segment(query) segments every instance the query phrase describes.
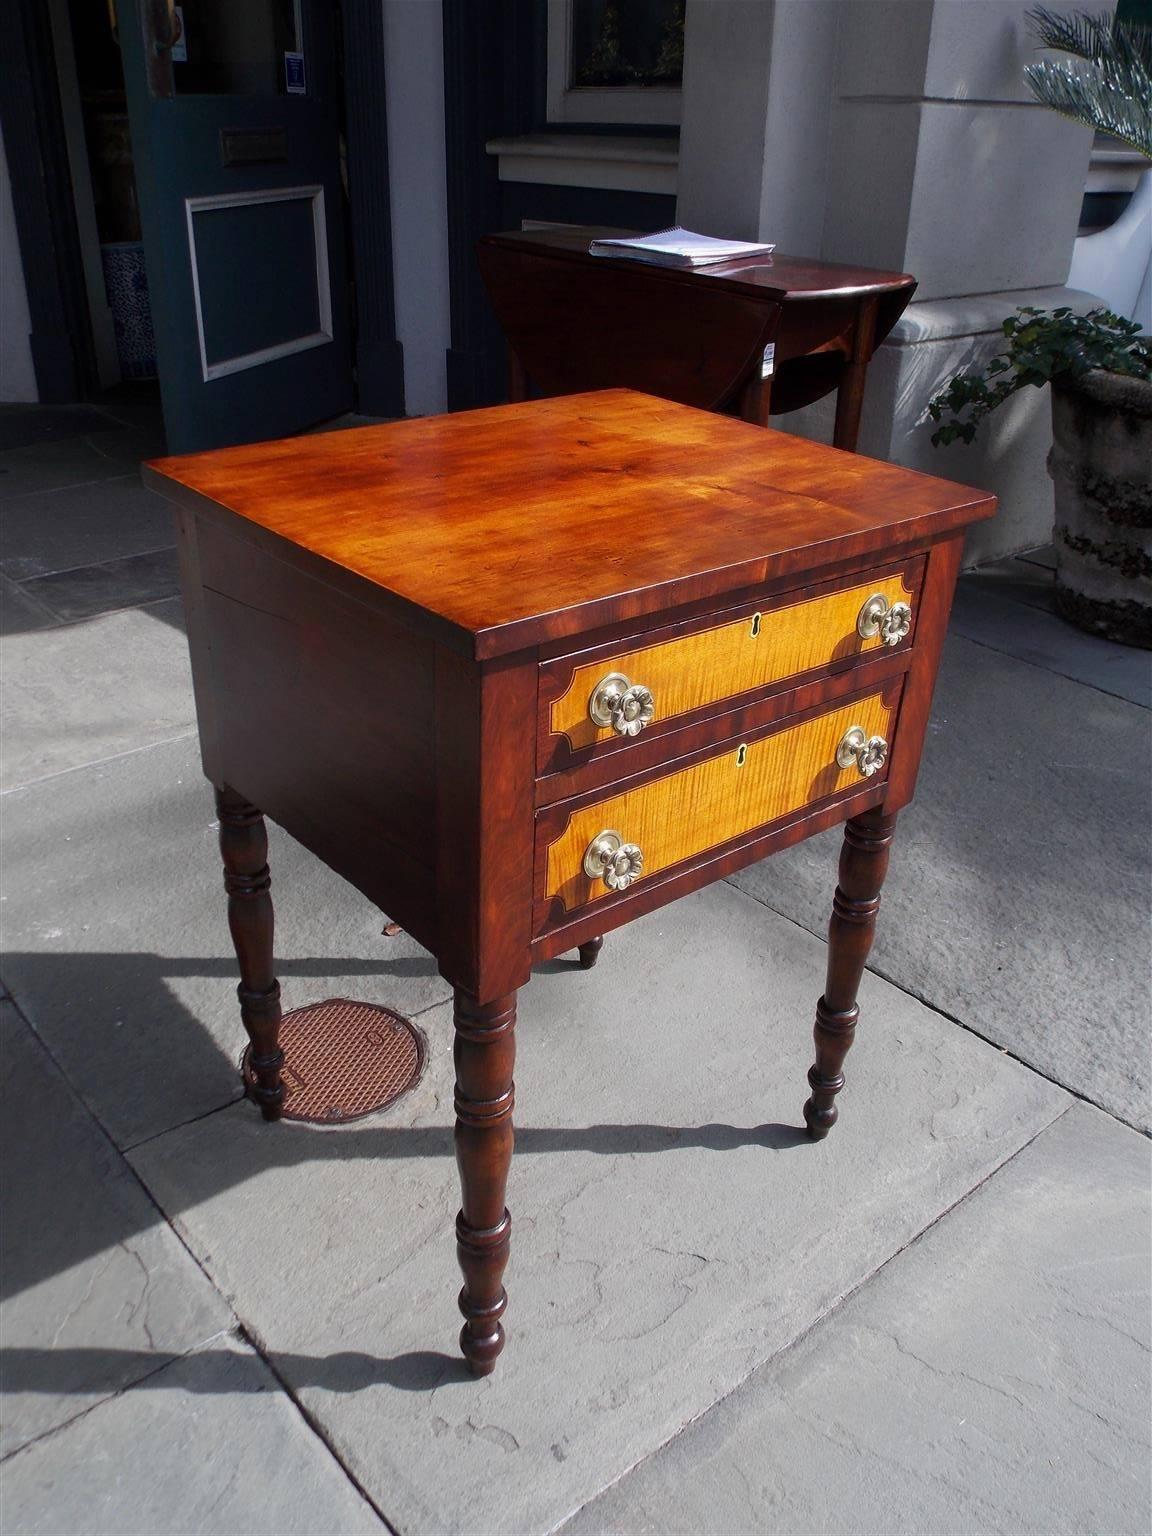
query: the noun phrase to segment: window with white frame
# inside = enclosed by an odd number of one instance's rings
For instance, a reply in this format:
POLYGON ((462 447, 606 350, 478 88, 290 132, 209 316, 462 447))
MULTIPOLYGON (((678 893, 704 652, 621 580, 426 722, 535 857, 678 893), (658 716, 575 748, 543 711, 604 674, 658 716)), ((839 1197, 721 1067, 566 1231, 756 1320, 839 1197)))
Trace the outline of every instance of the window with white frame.
POLYGON ((599 123, 651 125, 677 125, 680 119, 685 0, 548 0, 548 120, 557 123, 599 123))

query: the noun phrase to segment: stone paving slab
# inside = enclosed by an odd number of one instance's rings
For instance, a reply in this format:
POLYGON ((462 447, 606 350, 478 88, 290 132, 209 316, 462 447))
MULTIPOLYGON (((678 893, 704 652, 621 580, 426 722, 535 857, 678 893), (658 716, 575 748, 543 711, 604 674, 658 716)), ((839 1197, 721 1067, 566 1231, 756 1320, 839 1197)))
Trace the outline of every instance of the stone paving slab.
MULTIPOLYGON (((3 1387, 2 1456, 55 1428, 226 1327, 232 1322, 229 1309, 170 1229, 123 1160, 87 1114, 10 1002, 1 1002, 0 1025, 3 1109, 0 1115, 0 1227, 4 1234, 0 1280, 0 1377, 3 1387)), ((4 1530, 14 1529, 5 1499, 4 1530)))
MULTIPOLYGON (((1152 780, 1148 770, 1151 716, 1143 709, 954 636, 949 640, 929 729, 917 800, 900 817, 871 963, 876 970, 1135 1126, 1148 1127, 1152 1118, 1152 1064, 1147 1026, 1148 870, 1152 849, 1152 780)), ((840 833, 832 831, 735 875, 733 883, 817 933, 825 933, 840 833)))
POLYGON ((470 1380, 454 1350, 459 1321, 452 1221, 459 1200, 451 1148, 451 1038, 446 1006, 422 1016, 432 1044, 429 1071, 418 1092, 387 1116, 346 1128, 265 1127, 247 1104, 173 1131, 128 1154, 150 1188, 347 1464, 400 1533, 546 1532, 744 1380, 1062 1112, 1066 1094, 879 979, 865 977, 861 1027, 834 1136, 811 1145, 800 1130, 814 999, 823 980, 824 944, 722 883, 611 934, 598 967, 588 974, 561 962, 540 970, 521 995, 508 1347, 494 1378, 470 1380))
POLYGON ((1083 1104, 1076 1105, 791 1350, 764 1366, 732 1395, 563 1526, 565 1536, 665 1536, 764 1531, 854 1536, 937 1533, 1144 1536, 1150 1527, 1149 1258, 1149 1146, 1143 1138, 1083 1104))
POLYGON ((125 475, 127 467, 121 458, 104 451, 89 437, 75 436, 62 440, 22 446, 0 452, 0 501, 12 502, 21 497, 89 485, 97 481, 125 475))
POLYGON ((1050 544, 1021 552, 1016 558, 1022 562, 1036 565, 1049 570, 1055 570, 1057 562, 1055 547, 1050 544))
MULTIPOLYGON (((228 933, 211 788, 202 776, 196 739, 185 738, 14 792, 4 797, 4 980, 88 1104, 120 1146, 130 1144, 233 1100, 240 1093, 236 1064, 244 1039, 236 997, 237 971, 228 933)), ((383 918, 375 907, 274 826, 270 850, 284 1006, 296 1007, 337 995, 383 1002, 411 1016, 451 995, 430 956, 406 935, 382 937, 383 918)))
MULTIPOLYGON (((971 572, 961 574, 958 586, 960 591, 984 591, 1006 599, 1048 612, 1053 612, 1054 568, 1030 556, 1013 557, 983 565, 971 572)), ((1080 633, 1070 626, 1065 626, 1066 633, 1075 635, 1080 633)))
POLYGON ((54 626, 58 621, 55 615, 46 610, 18 584, 0 575, 0 636, 24 633, 54 626))
POLYGON ((951 621, 952 632, 991 648, 1144 707, 1152 708, 1152 659, 1147 651, 1110 642, 1075 629, 1052 610, 1050 573, 1015 560, 1009 565, 1049 580, 1043 585, 1020 579, 1015 572, 1005 573, 998 569, 962 579, 958 586, 951 621))
POLYGON ((146 608, 133 609, 50 630, 6 635, 0 645, 0 667, 5 678, 0 708, 0 787, 5 790, 190 732, 196 722, 187 645, 182 629, 182 609, 178 598, 146 608))
POLYGON ((45 493, 20 495, 4 501, 0 525, 0 571, 16 581, 175 545, 175 534, 171 504, 141 485, 137 467, 126 473, 126 465, 100 460, 113 474, 45 493))
POLYGON ((116 432, 123 426, 111 416, 91 406, 83 405, 49 405, 6 402, 0 405, 0 451, 57 443, 70 438, 83 437, 93 433, 116 432))
POLYGON ((31 579, 23 585, 24 592, 49 609, 61 620, 71 621, 89 618, 101 613, 155 602, 179 596, 179 565, 177 551, 173 548, 153 551, 31 579))
POLYGON ((148 1536, 193 1533, 198 1536, 350 1536, 387 1530, 253 1350, 226 1336, 148 1377, 131 1390, 13 1457, 1 1468, 5 1536, 148 1536))

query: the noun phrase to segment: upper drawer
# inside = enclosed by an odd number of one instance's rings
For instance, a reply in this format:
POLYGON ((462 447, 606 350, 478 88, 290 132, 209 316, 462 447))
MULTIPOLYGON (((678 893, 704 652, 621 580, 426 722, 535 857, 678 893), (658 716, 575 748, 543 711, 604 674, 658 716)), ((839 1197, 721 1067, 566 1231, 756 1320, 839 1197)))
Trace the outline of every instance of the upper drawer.
POLYGON ((642 732, 647 739, 686 724, 693 712, 793 681, 805 674, 843 671, 887 646, 904 648, 911 643, 925 558, 919 557, 900 566, 780 594, 645 635, 626 649, 603 646, 544 664, 541 671, 539 769, 543 774, 563 767, 576 756, 624 747, 642 732), (643 705, 640 727, 633 715, 643 705))

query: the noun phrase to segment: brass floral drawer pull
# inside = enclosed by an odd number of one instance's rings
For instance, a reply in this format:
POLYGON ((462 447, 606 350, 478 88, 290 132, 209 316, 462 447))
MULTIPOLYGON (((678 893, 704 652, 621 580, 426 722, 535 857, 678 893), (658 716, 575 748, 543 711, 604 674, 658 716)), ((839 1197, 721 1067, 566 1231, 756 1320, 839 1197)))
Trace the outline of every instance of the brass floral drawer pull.
POLYGON ((862 607, 857 620, 857 631, 861 638, 869 639, 879 635, 886 646, 895 646, 909 634, 911 628, 912 612, 910 604, 903 602, 890 603, 884 594, 878 593, 871 596, 862 607))
POLYGON ((642 684, 633 684, 623 673, 610 673, 599 682, 589 701, 589 717, 598 726, 611 728, 619 736, 636 736, 652 721, 655 712, 654 699, 650 690, 642 684))
POLYGON ((608 889, 618 891, 627 889, 642 872, 644 855, 637 845, 624 842, 618 832, 605 829, 593 839, 586 850, 583 862, 584 872, 592 879, 600 878, 608 889))
POLYGON ((888 743, 882 736, 876 735, 868 737, 861 726, 851 726, 843 736, 836 751, 836 761, 839 767, 846 769, 855 766, 862 777, 867 778, 872 776, 884 766, 889 751, 888 743))

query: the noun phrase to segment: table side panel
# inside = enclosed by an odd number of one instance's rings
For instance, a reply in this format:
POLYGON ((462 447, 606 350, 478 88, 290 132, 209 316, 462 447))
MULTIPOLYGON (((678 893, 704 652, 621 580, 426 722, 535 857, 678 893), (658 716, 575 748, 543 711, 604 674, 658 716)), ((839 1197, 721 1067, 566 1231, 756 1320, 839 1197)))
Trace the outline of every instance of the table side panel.
POLYGON ((900 733, 889 763, 887 808, 895 813, 913 799, 924 741, 964 545, 964 536, 960 534, 932 546, 921 592, 916 645, 913 649, 901 710, 900 733))
POLYGON ((200 566, 200 532, 195 511, 177 502, 172 506, 179 563, 179 575, 191 665, 202 769, 209 781, 219 786, 224 782, 215 716, 215 690, 204 605, 205 599, 200 566))
POLYGON ((434 835, 433 717, 434 646, 426 639, 202 518, 198 526, 199 584, 185 599, 202 614, 202 635, 192 649, 199 696, 209 692, 216 740, 212 777, 231 785, 430 948, 438 942, 432 860, 426 852, 434 835))
POLYGON ((537 663, 534 651, 482 667, 442 648, 437 652, 435 681, 436 895, 440 929, 439 966, 444 978, 483 1002, 515 991, 529 980, 531 964, 535 754, 532 728, 537 706, 537 663))

